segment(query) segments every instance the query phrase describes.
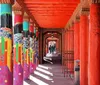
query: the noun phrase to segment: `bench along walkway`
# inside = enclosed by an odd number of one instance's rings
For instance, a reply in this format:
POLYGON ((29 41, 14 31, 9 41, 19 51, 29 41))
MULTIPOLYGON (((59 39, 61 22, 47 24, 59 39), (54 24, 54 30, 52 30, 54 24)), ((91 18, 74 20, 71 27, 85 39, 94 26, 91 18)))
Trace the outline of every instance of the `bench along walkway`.
POLYGON ((64 75, 62 73, 62 66, 61 65, 53 64, 54 65, 48 64, 42 64, 44 65, 39 65, 36 70, 35 70, 33 74, 31 74, 29 80, 24 81, 24 85, 74 85, 74 81, 72 79, 68 78, 64 78, 64 75))

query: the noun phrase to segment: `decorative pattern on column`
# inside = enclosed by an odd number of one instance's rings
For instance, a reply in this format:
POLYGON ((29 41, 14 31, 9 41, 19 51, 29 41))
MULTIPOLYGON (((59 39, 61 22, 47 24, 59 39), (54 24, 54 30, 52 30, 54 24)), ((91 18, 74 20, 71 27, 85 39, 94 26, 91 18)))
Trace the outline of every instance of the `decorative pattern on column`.
POLYGON ((34 71, 34 50, 33 52, 34 48, 34 42, 33 38, 34 28, 33 24, 30 24, 29 30, 30 34, 30 73, 33 73, 34 71))
POLYGON ((12 70, 13 72, 12 63, 12 8, 11 4, 0 4, 0 85, 13 85, 13 77, 12 70))
POLYGON ((22 50, 23 46, 22 43, 23 45, 22 41, 23 37, 22 30, 23 26, 22 28, 23 16, 19 14, 15 14, 15 20, 14 33, 14 49, 13 47, 14 51, 13 49, 14 55, 14 65, 13 72, 14 70, 14 75, 13 82, 14 80, 13 84, 16 85, 23 85, 23 59, 22 50))
POLYGON ((36 31, 36 63, 38 66, 39 62, 39 30, 37 26, 36 31))
POLYGON ((89 12, 89 8, 82 8, 80 19, 80 85, 88 85, 88 38, 89 36, 88 37, 89 25, 89 17, 88 19, 89 12))
POLYGON ((93 2, 90 7, 90 23, 89 38, 89 53, 90 51, 89 56, 89 73, 88 71, 89 75, 88 73, 89 77, 89 85, 100 85, 100 3, 94 4, 93 2))
POLYGON ((29 54, 29 22, 25 20, 23 23, 23 31, 24 35, 23 40, 23 47, 24 61, 24 80, 28 79, 30 72, 29 65, 30 61, 29 63, 30 59, 29 54))
POLYGON ((38 56, 39 49, 38 38, 39 33, 37 33, 38 31, 38 29, 35 25, 34 28, 34 49, 35 53, 34 58, 35 56, 34 63, 35 69, 37 67, 38 63, 38 58, 39 54, 38 56))

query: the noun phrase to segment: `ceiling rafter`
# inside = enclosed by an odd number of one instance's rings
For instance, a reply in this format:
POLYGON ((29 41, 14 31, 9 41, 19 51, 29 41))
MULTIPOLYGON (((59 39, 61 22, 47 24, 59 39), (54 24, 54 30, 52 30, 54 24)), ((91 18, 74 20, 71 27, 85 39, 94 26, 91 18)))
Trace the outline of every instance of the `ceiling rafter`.
POLYGON ((46 5, 40 4, 42 5, 32 4, 33 5, 27 4, 29 5, 25 5, 29 8, 40 8, 38 7, 45 8, 57 8, 55 7, 59 8, 62 7, 67 8, 71 8, 76 7, 76 4, 72 6, 70 5, 64 5, 66 4, 62 5, 61 4, 59 5, 46 5))
POLYGON ((34 17, 35 19, 38 23, 40 27, 47 28, 64 28, 66 24, 70 18, 77 6, 80 2, 80 0, 23 0, 25 5, 26 5, 27 8, 34 17))

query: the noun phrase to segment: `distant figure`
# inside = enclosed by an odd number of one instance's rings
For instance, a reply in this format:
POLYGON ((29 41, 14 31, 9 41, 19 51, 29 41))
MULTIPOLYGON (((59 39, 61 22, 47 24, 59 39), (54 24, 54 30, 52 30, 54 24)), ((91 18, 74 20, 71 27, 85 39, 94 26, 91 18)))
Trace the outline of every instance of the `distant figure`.
POLYGON ((52 46, 50 44, 49 49, 50 55, 52 52, 52 46))
POLYGON ((56 50, 56 48, 55 43, 52 47, 52 52, 53 54, 56 50))
POLYGON ((51 52, 52 54, 54 50, 54 46, 52 44, 51 48, 51 52))
POLYGON ((56 44, 54 44, 54 51, 56 51, 56 44))

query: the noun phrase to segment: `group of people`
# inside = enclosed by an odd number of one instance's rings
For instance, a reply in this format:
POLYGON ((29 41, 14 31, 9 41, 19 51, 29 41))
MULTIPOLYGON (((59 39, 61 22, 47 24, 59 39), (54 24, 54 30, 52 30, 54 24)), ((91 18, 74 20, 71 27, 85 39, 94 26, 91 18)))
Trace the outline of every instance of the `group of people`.
POLYGON ((49 46, 49 50, 50 54, 55 52, 56 50, 56 45, 54 44, 55 45, 51 45, 49 46))

